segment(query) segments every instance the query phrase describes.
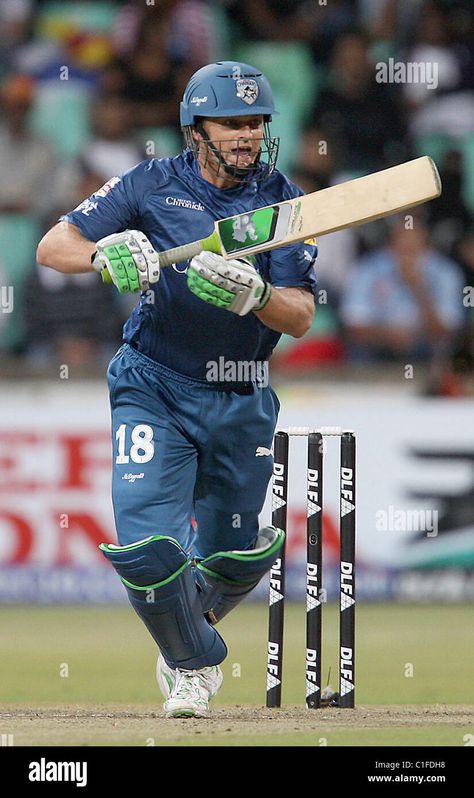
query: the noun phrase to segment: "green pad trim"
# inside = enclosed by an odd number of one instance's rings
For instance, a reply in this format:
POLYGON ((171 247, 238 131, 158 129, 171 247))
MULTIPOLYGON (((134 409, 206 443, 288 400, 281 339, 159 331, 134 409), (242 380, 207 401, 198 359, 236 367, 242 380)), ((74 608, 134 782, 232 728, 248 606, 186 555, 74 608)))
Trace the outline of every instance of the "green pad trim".
POLYGON ((213 554, 201 561, 205 563, 215 557, 222 556, 244 562, 250 559, 257 559, 255 560, 266 559, 271 554, 279 549, 285 537, 285 533, 282 529, 277 528, 278 535, 270 546, 260 550, 251 549, 243 551, 220 551, 213 554))
MULTIPOLYGON (((285 537, 285 532, 281 529, 277 527, 278 534, 271 546, 260 550, 256 550, 252 549, 247 551, 221 551, 209 556, 196 565, 198 569, 223 582, 233 585, 238 585, 247 584, 247 582, 236 582, 225 577, 213 571, 205 565, 217 557, 223 557, 243 562, 247 562, 250 559, 257 560, 263 560, 276 553, 280 549, 285 537)), ((248 585, 255 581, 254 576, 248 585)))
MULTIPOLYGON (((174 538, 170 536, 156 535, 147 538, 142 541, 124 546, 116 546, 113 544, 100 544, 98 548, 104 551, 116 552, 119 550, 126 550, 128 551, 142 547, 154 540, 169 540, 176 544, 178 541, 174 538)), ((121 581, 127 586, 135 590, 146 591, 164 586, 172 581, 180 575, 185 569, 191 565, 191 561, 186 561, 179 569, 164 580, 147 586, 138 586, 122 577, 120 577, 121 581)))
POLYGON ((164 580, 150 585, 144 586, 138 586, 121 577, 121 581, 127 586, 135 590, 146 591, 150 590, 164 586, 172 581, 178 577, 191 565, 191 562, 187 561, 174 573, 164 580))

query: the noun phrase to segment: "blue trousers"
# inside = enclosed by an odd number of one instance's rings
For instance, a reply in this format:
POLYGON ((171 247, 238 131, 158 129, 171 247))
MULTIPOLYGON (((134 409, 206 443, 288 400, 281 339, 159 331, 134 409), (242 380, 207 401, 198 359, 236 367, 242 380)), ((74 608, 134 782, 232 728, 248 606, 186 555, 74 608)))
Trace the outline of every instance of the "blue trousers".
POLYGON ((273 465, 270 452, 279 408, 278 399, 270 386, 256 388, 248 395, 218 390, 212 383, 194 380, 162 366, 124 343, 111 361, 108 372, 112 420, 113 452, 113 505, 119 545, 126 545, 152 535, 167 535, 175 537, 189 556, 203 558, 220 551, 252 548, 258 532, 258 517, 263 505, 273 465))

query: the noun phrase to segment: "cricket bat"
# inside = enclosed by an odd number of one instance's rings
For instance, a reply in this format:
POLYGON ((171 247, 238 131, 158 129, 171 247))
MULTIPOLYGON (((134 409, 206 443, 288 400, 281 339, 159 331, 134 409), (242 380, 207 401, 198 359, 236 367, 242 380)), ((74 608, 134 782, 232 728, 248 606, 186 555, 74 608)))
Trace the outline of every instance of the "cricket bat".
POLYGON ((435 163, 428 155, 414 160, 293 199, 284 201, 217 221, 211 235, 198 241, 173 248, 159 253, 160 267, 184 261, 197 255, 203 250, 213 251, 227 259, 250 255, 376 220, 389 215, 398 213, 438 197, 441 192, 441 181, 435 163))

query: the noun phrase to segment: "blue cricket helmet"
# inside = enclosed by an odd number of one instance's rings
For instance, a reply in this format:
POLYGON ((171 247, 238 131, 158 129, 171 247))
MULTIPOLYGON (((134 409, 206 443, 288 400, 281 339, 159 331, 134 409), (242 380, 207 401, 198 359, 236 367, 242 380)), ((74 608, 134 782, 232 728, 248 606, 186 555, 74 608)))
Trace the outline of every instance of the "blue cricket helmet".
POLYGON ((267 79, 260 70, 248 64, 232 61, 224 61, 203 66, 190 79, 184 93, 180 108, 180 120, 182 128, 195 125, 196 117, 228 117, 254 115, 263 115, 266 121, 271 121, 272 115, 276 113, 271 87, 267 79))

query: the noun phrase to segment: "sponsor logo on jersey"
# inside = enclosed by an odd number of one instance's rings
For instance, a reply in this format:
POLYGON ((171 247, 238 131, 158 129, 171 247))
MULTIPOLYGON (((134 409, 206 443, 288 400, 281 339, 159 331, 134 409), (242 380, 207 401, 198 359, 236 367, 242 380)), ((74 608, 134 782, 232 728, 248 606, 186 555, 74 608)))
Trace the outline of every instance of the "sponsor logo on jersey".
POLYGON ((271 454, 271 450, 265 447, 261 446, 256 448, 256 456, 270 456, 271 454))
POLYGON ((253 79, 240 79, 236 81, 236 90, 237 96, 247 104, 252 105, 257 100, 259 93, 258 83, 253 79))
POLYGON ((165 203, 168 205, 204 212, 205 210, 204 206, 198 202, 183 198, 178 198, 169 196, 165 198, 165 203))
POLYGON ((144 472, 142 472, 137 474, 131 473, 126 473, 122 476, 122 480, 128 481, 129 483, 133 483, 138 479, 143 479, 144 477, 144 472))

